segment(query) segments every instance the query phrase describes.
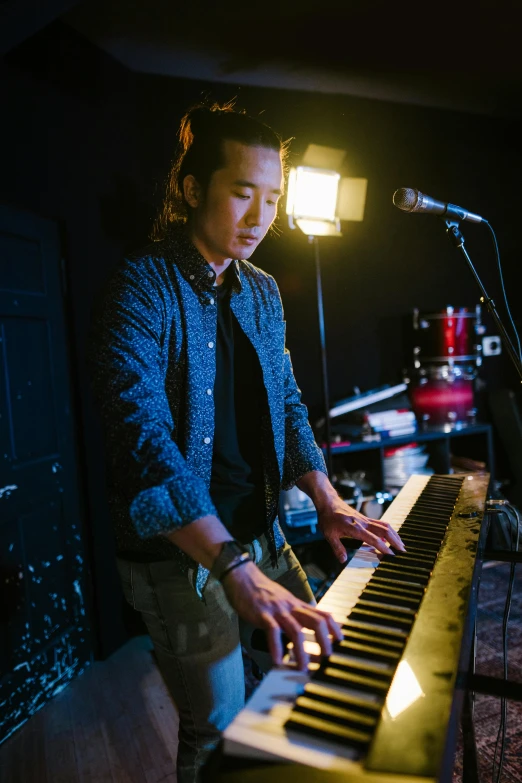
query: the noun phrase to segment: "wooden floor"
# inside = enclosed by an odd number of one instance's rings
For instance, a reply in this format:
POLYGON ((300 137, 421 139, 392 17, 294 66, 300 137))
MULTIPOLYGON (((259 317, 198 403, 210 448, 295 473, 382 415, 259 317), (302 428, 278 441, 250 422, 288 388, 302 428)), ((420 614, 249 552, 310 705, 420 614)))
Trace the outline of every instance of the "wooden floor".
POLYGON ((151 646, 148 637, 142 636, 133 639, 104 662, 97 662, 38 712, 11 738, 0 749, 0 780, 4 783, 158 783, 176 783, 175 762, 177 747, 178 717, 150 652, 151 646))
MULTIPOLYGON (((177 715, 154 662, 148 637, 139 636, 133 639, 106 661, 96 663, 36 714, 14 735, 0 747, 0 783, 148 783, 176 783, 175 762, 177 746, 177 715)), ((501 676, 501 624, 508 574, 506 564, 483 570, 479 601, 478 632, 478 671, 501 676)), ((499 721, 499 701, 488 697, 478 697, 475 717, 479 759, 483 781, 491 780, 491 766, 499 721)), ((502 783, 520 783, 522 779, 522 704, 509 703, 508 742, 502 783)), ((510 625, 509 676, 522 683, 522 567, 518 567, 510 625)), ((454 782, 461 780, 460 751, 456 754, 454 782)))

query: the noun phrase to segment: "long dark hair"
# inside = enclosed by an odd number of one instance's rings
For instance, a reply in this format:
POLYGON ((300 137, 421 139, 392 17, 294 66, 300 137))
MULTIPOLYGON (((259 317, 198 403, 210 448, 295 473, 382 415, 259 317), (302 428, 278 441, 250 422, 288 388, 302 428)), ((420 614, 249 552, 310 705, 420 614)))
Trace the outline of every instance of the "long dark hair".
POLYGON ((267 125, 243 112, 234 110, 234 100, 222 105, 197 104, 188 110, 180 124, 178 150, 167 179, 165 197, 161 208, 154 222, 150 238, 156 241, 164 238, 174 224, 187 222, 190 208, 185 201, 183 190, 183 180, 189 174, 193 175, 204 191, 207 187, 213 173, 224 165, 223 154, 223 141, 228 140, 236 141, 249 146, 260 146, 277 151, 280 155, 284 170, 286 170, 289 140, 283 141, 279 134, 267 125))

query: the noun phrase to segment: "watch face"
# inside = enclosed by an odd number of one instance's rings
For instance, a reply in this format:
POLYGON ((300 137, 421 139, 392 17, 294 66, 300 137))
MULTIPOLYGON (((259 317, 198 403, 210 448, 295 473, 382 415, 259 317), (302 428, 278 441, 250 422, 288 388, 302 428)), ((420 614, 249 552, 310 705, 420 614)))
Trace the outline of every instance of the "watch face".
POLYGON ((236 555, 241 554, 249 550, 237 541, 230 541, 225 543, 222 549, 222 553, 224 553, 236 556, 236 555))
POLYGON ((218 556, 218 560, 222 567, 227 564, 233 559, 237 557, 245 552, 248 552, 248 550, 236 541, 225 542, 222 548, 220 555, 218 556))
POLYGON ((211 573, 217 578, 219 579, 222 572, 228 567, 230 563, 240 555, 246 553, 248 554, 248 549, 239 542, 234 540, 223 543, 220 553, 217 557, 211 569, 211 573))

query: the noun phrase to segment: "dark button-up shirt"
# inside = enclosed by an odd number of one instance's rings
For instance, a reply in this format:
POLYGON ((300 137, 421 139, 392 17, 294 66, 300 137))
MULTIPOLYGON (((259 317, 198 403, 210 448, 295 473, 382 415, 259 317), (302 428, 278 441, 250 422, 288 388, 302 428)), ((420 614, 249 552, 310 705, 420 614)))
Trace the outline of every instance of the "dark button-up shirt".
MULTIPOLYGON (((90 351, 93 385, 105 429, 109 498, 119 555, 140 559, 175 559, 183 572, 197 568, 193 560, 161 534, 175 530, 199 518, 217 513, 209 493, 213 451, 217 313, 214 271, 188 239, 182 229, 177 229, 166 239, 124 260, 112 276, 94 321, 90 351)), ((234 261, 230 307, 259 358, 269 408, 260 423, 263 448, 266 527, 274 558, 285 542, 277 517, 280 489, 290 489, 301 476, 316 469, 326 473, 323 456, 313 437, 306 410, 293 374, 289 352, 285 349, 285 324, 280 296, 275 279, 247 261, 234 261)), ((201 596, 209 572, 199 564, 194 585, 201 596)))

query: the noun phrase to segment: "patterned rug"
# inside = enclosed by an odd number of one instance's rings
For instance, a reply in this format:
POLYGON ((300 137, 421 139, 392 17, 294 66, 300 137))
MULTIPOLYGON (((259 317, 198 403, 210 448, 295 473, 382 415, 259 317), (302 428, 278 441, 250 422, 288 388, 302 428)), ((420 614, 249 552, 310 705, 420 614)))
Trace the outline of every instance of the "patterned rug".
MULTIPOLYGON (((494 563, 483 569, 479 594, 479 605, 477 623, 477 673, 497 677, 503 677, 502 622, 510 568, 508 564, 494 563)), ((494 697, 477 695, 475 705, 474 721, 481 783, 497 780, 497 767, 493 770, 494 753, 500 722, 500 700, 494 697)), ((506 740, 504 760, 501 778, 502 783, 520 783, 522 779, 522 703, 507 700, 506 740)), ((508 678, 522 684, 522 566, 518 565, 516 569, 508 632, 508 678)), ((462 746, 459 738, 453 778, 454 783, 460 783, 462 776, 462 746)))

